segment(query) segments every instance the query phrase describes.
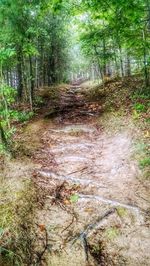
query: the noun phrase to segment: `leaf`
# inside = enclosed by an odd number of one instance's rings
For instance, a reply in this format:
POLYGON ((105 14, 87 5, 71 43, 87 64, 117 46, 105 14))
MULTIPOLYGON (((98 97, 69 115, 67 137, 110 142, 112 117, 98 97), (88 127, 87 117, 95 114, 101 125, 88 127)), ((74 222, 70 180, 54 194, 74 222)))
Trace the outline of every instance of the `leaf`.
POLYGON ((150 136, 149 130, 148 132, 147 130, 144 136, 145 138, 149 138, 150 136))
POLYGON ((41 232, 45 231, 45 225, 44 224, 40 224, 39 227, 41 232))
POLYGON ((78 201, 79 197, 79 195, 75 194, 71 196, 70 199, 71 203, 76 203, 78 201))

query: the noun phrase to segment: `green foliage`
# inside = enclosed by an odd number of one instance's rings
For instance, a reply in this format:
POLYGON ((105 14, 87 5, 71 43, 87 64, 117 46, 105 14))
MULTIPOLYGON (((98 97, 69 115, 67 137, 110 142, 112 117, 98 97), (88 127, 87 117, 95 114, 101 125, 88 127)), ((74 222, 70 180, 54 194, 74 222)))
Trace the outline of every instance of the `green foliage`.
POLYGON ((5 147, 3 143, 0 143, 0 154, 5 154, 5 147))
POLYGON ((141 99, 145 100, 148 100, 150 98, 150 94, 145 91, 146 92, 142 93, 139 91, 135 93, 131 96, 132 101, 133 100, 141 99))
POLYGON ((2 64, 6 63, 6 61, 15 55, 15 53, 14 49, 8 48, 7 49, 3 47, 4 48, 0 48, 0 64, 2 64))
POLYGON ((79 195, 75 194, 73 194, 70 198, 70 202, 72 203, 76 203, 79 199, 79 195))
POLYGON ((13 88, 12 88, 4 83, 1 83, 0 92, 0 116, 1 130, 3 130, 3 138, 1 139, 0 148, 0 152, 3 153, 5 148, 6 148, 7 144, 10 144, 11 137, 14 133, 15 131, 15 129, 12 125, 11 127, 11 122, 15 120, 18 121, 23 122, 27 121, 33 117, 34 113, 32 112, 19 112, 11 108, 14 103, 16 98, 16 90, 13 88))
POLYGON ((34 216, 36 197, 36 192, 32 182, 28 181, 24 182, 24 186, 20 188, 14 191, 14 186, 11 185, 9 186, 5 179, 1 179, 1 183, 0 192, 1 199, 4 203, 0 205, 0 265, 14 265, 18 266, 23 265, 30 265, 30 260, 34 252, 33 247, 33 241, 37 241, 37 238, 34 226, 35 226, 34 221, 34 216))
POLYGON ((6 143, 6 142, 10 137, 14 131, 13 127, 12 129, 10 123, 12 116, 11 104, 14 103, 15 99, 15 90, 3 83, 1 83, 0 88, 0 114, 1 132, 2 130, 1 134, 3 134, 3 136, 1 140, 2 142, 2 146, 7 144, 6 143))
POLYGON ((34 112, 30 111, 31 112, 27 112, 23 111, 25 112, 18 112, 16 117, 18 121, 23 122, 30 120, 34 115, 34 112))
POLYGON ((135 103, 133 106, 134 109, 139 112, 144 112, 145 110, 145 105, 140 103, 135 103))
POLYGON ((150 157, 147 157, 139 161, 139 164, 142 169, 146 168, 146 167, 150 166, 150 157))
POLYGON ((42 97, 40 96, 36 96, 34 100, 35 104, 35 105, 40 106, 42 106, 44 103, 44 101, 42 97))

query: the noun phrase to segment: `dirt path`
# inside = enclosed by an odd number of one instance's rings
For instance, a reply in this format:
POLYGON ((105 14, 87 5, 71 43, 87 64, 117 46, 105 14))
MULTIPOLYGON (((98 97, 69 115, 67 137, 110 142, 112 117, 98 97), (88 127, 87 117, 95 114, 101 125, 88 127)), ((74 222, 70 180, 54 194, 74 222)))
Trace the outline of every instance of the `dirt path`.
POLYGON ((45 193, 45 204, 42 210, 39 211, 39 223, 46 225, 49 238, 49 246, 52 253, 46 252, 46 260, 43 261, 43 265, 68 265, 72 266, 85 265, 148 265, 150 264, 149 240, 150 236, 146 212, 149 206, 149 202, 145 199, 148 195, 147 190, 139 180, 140 172, 136 161, 132 160, 133 148, 133 137, 128 127, 124 127, 120 132, 109 134, 98 121, 97 117, 101 116, 101 104, 96 104, 96 108, 91 110, 91 104, 86 103, 80 89, 74 87, 69 89, 67 94, 62 95, 61 100, 61 112, 57 114, 57 117, 51 121, 42 119, 30 125, 30 131, 31 135, 40 132, 41 138, 44 144, 43 150, 36 154, 34 160, 39 163, 40 167, 35 170, 34 179, 36 183, 45 193), (71 107, 68 113, 67 105, 78 101, 78 107, 74 108, 71 107))

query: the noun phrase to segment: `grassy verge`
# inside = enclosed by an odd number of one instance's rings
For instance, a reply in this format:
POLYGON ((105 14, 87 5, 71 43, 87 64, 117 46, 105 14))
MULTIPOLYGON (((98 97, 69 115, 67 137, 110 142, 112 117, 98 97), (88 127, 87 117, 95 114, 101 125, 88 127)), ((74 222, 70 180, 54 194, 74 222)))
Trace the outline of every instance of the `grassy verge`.
POLYGON ((130 133, 135 141, 134 157, 137 161, 142 172, 142 177, 147 178, 146 179, 150 178, 149 174, 150 170, 150 106, 150 94, 149 90, 142 88, 142 80, 138 77, 133 77, 131 78, 126 78, 123 80, 120 79, 116 80, 112 80, 107 83, 106 84, 104 89, 102 86, 96 86, 87 91, 87 98, 92 101, 94 100, 98 101, 102 104, 103 114, 98 118, 98 123, 102 125, 109 134, 113 134, 125 129, 126 128, 130 133))
POLYGON ((1 197, 0 206, 0 265, 31 265, 33 259, 34 253, 34 242, 36 237, 35 230, 35 215, 34 211, 35 209, 36 195, 35 190, 33 184, 29 180, 21 184, 16 184, 16 187, 10 185, 12 184, 1 177, 1 186, 0 193, 1 197))

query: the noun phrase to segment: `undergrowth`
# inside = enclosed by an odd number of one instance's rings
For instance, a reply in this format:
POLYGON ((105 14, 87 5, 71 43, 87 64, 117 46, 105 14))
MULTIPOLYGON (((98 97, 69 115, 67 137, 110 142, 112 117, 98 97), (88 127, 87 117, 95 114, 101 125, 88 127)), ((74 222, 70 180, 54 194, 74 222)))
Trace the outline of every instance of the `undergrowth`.
POLYGON ((119 132, 125 128, 129 130, 130 134, 134 135, 134 139, 136 139, 135 152, 134 157, 137 161, 142 172, 142 176, 147 179, 149 178, 150 166, 150 148, 149 144, 150 134, 150 90, 143 87, 141 77, 135 77, 120 79, 111 80, 105 84, 105 88, 101 85, 96 86, 87 91, 87 99, 92 101, 93 100, 98 100, 102 105, 104 110, 103 115, 98 118, 98 123, 102 124, 106 131, 110 134, 119 132))
POLYGON ((37 231, 35 219, 36 195, 36 191, 31 181, 26 181, 22 189, 18 191, 17 190, 13 191, 10 186, 8 186, 5 180, 1 178, 1 187, 0 192, 1 196, 0 209, 0 265, 3 266, 7 265, 11 266, 16 265, 35 265, 38 256, 35 251, 35 244, 37 241, 37 231))

